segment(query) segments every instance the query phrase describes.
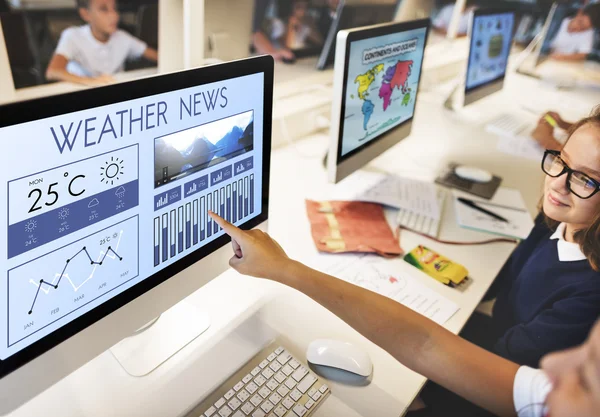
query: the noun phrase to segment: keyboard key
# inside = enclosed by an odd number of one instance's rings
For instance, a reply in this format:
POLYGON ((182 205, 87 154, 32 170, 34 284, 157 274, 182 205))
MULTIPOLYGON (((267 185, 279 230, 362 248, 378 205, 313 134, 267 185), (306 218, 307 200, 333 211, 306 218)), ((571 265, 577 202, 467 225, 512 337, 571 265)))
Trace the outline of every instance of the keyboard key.
POLYGON ((245 404, 244 404, 241 409, 246 415, 249 415, 254 411, 255 407, 249 402, 245 404))
POLYGON ((282 369, 281 371, 287 376, 291 375, 294 372, 292 367, 288 365, 285 365, 282 369))
POLYGON ((269 379, 274 375, 274 373, 271 369, 267 368, 261 374, 264 378, 268 380, 269 379))
POLYGON ((310 387, 317 381, 317 379, 314 375, 310 374, 308 374, 296 387, 299 391, 303 393, 303 394, 307 392, 310 387))
POLYGON ((274 378, 279 384, 283 383, 284 380, 285 382, 286 377, 285 373, 284 375, 281 371, 276 374, 275 374, 274 378))
POLYGON ((297 404, 293 409, 293 410, 299 417, 303 417, 308 411, 303 405, 297 404))
POLYGON ((227 401, 223 398, 222 398, 218 400, 214 405, 217 409, 221 408, 226 402, 227 401))
POLYGON ((233 398, 232 400, 228 402, 228 406, 234 411, 238 409, 241 405, 242 404, 237 398, 233 398))
POLYGON ((324 385, 321 386, 319 390, 323 395, 328 389, 328 386, 324 384, 324 385))
POLYGON ((246 387, 245 389, 250 393, 248 394, 254 394, 259 388, 254 382, 250 382, 246 387))
POLYGON ((259 375, 254 379, 254 383, 260 387, 261 387, 265 384, 267 380, 261 375, 259 375))
POLYGON ((263 360, 259 365, 260 368, 263 369, 269 365, 269 362, 267 360, 263 360))
POLYGON ((298 382, 299 382, 308 374, 308 370, 304 367, 303 366, 299 368, 292 374, 292 378, 298 382))
POLYGON ((232 398, 235 394, 235 390, 234 392, 232 389, 228 391, 224 396, 225 399, 228 400, 232 398))
POLYGON ((266 413, 269 413, 274 407, 274 406, 271 402, 267 400, 260 406, 262 410, 266 413))
POLYGON ((237 395, 237 397, 242 403, 246 401, 250 396, 250 392, 249 394, 245 389, 242 389, 237 395))
POLYGON ((255 367, 251 372, 252 376, 254 376, 258 375, 261 371, 260 367, 255 367))
POLYGON ((263 398, 259 395, 257 394, 253 396, 250 401, 255 407, 259 405, 263 400, 263 398))
POLYGON ((277 393, 282 397, 285 397, 290 391, 286 386, 282 385, 277 389, 277 393))
POLYGON ((256 410, 252 415, 252 417, 264 417, 267 415, 261 410, 256 410))
POLYGON ((293 400, 297 402, 302 396, 302 395, 297 389, 293 389, 289 396, 292 400, 293 400))
POLYGON ((282 399, 283 398, 276 393, 274 393, 269 397, 269 401, 275 405, 277 405, 282 399))
POLYGON ((232 417, 245 417, 245 416, 242 412, 238 410, 238 411, 235 412, 232 417))
POLYGON ((290 377, 285 381, 285 385, 290 389, 293 389, 296 385, 296 381, 292 378, 290 377))
POLYGON ((241 390, 244 386, 244 383, 241 381, 239 382, 235 385, 234 386, 233 388, 235 392, 237 392, 241 390))
POLYGON ((283 347, 279 347, 275 350, 275 354, 277 355, 281 354, 284 350, 284 348, 283 347))
POLYGON ((286 351, 284 351, 278 356, 277 361, 279 363, 282 365, 284 365, 291 359, 291 355, 286 351))
POLYGON ((282 404, 285 408, 289 410, 290 409, 295 405, 295 401, 294 401, 288 397, 283 400, 282 404))
POLYGON ((279 417, 283 417, 287 411, 287 409, 281 405, 280 405, 276 407, 274 411, 274 414, 279 417))
POLYGON ((314 401, 309 399, 304 405, 307 409, 310 409, 315 403, 314 401))
POLYGON ((242 381, 244 384, 248 384, 252 379, 252 375, 250 374, 246 375, 242 380, 242 381))
POLYGON ((277 358, 277 354, 273 353, 271 353, 267 358, 268 361, 271 362, 275 360, 277 358))
POLYGON ((294 370, 298 368, 300 366, 299 362, 298 362, 294 359, 292 359, 289 363, 289 364, 294 370))
POLYGON ((312 397, 312 398, 316 403, 322 396, 323 395, 319 392, 315 393, 312 397))
POLYGON ((271 393, 271 391, 266 387, 262 387, 258 392, 259 395, 263 398, 267 398, 271 393))
POLYGON ((308 394, 311 398, 317 391, 317 389, 316 388, 311 388, 308 392, 308 394))
POLYGON ((217 411, 215 407, 213 406, 211 406, 204 414, 205 417, 209 417, 213 416, 216 412, 217 411))
POLYGON ((219 410, 219 415, 222 417, 229 417, 233 412, 229 407, 225 406, 219 410))
POLYGON ((266 386, 272 391, 276 390, 279 386, 279 384, 273 379, 272 379, 267 382, 266 386))
POLYGON ((276 361, 270 364, 269 367, 273 372, 278 372, 282 367, 283 366, 276 361))

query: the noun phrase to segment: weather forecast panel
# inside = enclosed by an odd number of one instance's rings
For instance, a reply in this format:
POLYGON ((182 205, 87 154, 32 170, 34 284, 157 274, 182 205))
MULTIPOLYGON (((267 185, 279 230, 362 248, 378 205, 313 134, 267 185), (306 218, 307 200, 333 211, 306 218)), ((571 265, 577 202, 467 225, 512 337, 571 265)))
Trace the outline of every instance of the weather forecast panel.
POLYGON ((259 73, 1 128, 0 137, 7 144, 0 155, 0 194, 6 199, 0 210, 0 360, 4 360, 57 331, 118 295, 219 237, 223 232, 207 214, 211 210, 239 226, 262 213, 264 74, 259 73))

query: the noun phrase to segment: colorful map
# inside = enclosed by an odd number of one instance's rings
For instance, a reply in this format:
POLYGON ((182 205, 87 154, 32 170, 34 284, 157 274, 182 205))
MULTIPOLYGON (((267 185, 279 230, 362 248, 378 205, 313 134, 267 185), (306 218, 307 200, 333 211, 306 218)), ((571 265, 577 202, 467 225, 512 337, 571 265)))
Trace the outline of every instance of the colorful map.
POLYGON ((363 146, 413 117, 424 51, 426 28, 419 28, 400 33, 396 33, 365 39, 351 43, 348 60, 348 75, 345 81, 345 102, 343 112, 343 137, 341 147, 341 155, 343 156, 363 146))

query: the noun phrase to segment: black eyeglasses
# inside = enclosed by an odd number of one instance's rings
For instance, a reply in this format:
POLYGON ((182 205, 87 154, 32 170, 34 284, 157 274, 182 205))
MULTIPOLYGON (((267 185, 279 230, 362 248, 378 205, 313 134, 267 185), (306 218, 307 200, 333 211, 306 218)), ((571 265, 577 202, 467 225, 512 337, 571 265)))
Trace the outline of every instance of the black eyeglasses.
POLYGON ((567 173, 567 182, 566 182, 568 190, 580 198, 585 199, 591 198, 594 195, 600 190, 600 183, 583 172, 572 170, 562 159, 559 151, 550 150, 546 150, 542 162, 541 167, 544 173, 552 177, 559 177, 566 173, 567 173))

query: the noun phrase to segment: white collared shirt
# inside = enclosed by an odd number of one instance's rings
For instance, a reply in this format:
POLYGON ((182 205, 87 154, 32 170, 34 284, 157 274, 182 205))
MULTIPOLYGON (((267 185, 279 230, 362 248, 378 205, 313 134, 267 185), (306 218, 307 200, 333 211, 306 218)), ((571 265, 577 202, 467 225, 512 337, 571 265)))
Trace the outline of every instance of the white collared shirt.
POLYGON ((562 22, 558 33, 552 42, 551 47, 555 53, 564 54, 584 53, 587 54, 591 53, 593 49, 595 31, 591 29, 580 32, 568 32, 568 25, 572 19, 566 18, 562 22))
POLYGON ((529 368, 531 367, 523 366, 519 368, 515 377, 513 388, 513 398, 516 412, 519 417, 541 417, 547 414, 547 409, 545 405, 546 397, 552 388, 552 384, 546 373, 542 370, 529 368))
POLYGON ((566 241, 564 237, 565 233, 566 225, 565 223, 561 223, 549 239, 557 240, 557 246, 559 261, 564 262, 577 261, 586 260, 587 259, 581 250, 579 244, 566 241))
POLYGON ((91 77, 105 75, 112 75, 123 70, 123 65, 127 59, 139 59, 148 47, 145 43, 122 30, 117 30, 106 43, 99 42, 93 35, 89 25, 83 26, 69 28, 63 31, 57 47, 55 53, 63 56, 69 60, 66 70, 78 76, 91 77))

